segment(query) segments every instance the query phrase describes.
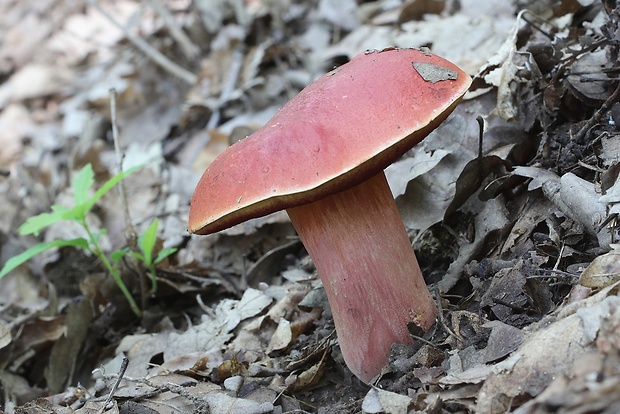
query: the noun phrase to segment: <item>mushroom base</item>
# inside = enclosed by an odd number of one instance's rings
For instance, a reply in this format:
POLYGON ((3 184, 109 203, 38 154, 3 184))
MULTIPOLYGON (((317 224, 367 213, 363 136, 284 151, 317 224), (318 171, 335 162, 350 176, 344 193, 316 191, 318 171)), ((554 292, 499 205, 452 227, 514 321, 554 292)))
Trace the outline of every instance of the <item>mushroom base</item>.
POLYGON ((288 209, 288 214, 302 241, 314 262, 324 286, 331 308, 340 345, 346 364, 355 375, 367 384, 387 365, 393 343, 413 343, 407 324, 413 323, 426 332, 437 318, 437 309, 425 283, 384 173, 381 172, 370 179, 352 188, 308 204, 288 209))

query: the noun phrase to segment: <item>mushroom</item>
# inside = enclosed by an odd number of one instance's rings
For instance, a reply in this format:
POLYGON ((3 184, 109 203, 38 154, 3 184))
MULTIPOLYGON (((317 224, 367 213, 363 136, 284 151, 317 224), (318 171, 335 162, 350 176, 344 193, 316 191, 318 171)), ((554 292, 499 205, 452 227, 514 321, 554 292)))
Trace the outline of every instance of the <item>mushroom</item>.
POLYGON ((427 50, 390 48, 379 51, 366 51, 314 81, 278 111, 269 122, 253 134, 229 147, 207 169, 200 180, 191 201, 188 229, 190 233, 205 234, 214 233, 252 218, 285 209, 317 269, 328 298, 344 360, 353 374, 368 384, 387 364, 393 343, 409 344, 413 342, 408 325, 414 325, 426 332, 437 318, 437 308, 427 288, 383 171, 388 166, 432 131, 450 114, 470 86, 471 78, 455 65, 427 50))

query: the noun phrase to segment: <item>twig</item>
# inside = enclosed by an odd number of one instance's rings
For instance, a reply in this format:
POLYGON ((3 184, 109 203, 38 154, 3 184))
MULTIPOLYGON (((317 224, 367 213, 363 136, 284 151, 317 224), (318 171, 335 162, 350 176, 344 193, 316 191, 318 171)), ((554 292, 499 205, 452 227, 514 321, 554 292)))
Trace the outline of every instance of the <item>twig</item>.
MULTIPOLYGON (((126 190, 124 180, 121 180, 118 185, 119 193, 124 212, 126 229, 126 235, 128 243, 131 249, 137 250, 137 233, 132 223, 129 209, 127 201, 126 190)), ((111 114, 112 132, 116 158, 118 173, 122 173, 123 169, 122 163, 123 159, 120 147, 121 148, 116 115, 116 90, 112 88, 110 91, 110 108, 111 114)))
POLYGON ((599 122, 604 113, 612 107, 620 98, 620 83, 619 83, 615 90, 612 94, 601 106, 596 112, 586 123, 575 135, 572 139, 574 141, 580 141, 592 127, 594 127, 597 122, 599 122))
MULTIPOLYGON (((152 395, 156 395, 168 391, 186 398, 196 405, 196 409, 195 412, 209 414, 210 410, 208 402, 197 396, 190 393, 186 390, 187 387, 194 386, 197 382, 191 381, 181 384, 177 384, 169 382, 164 384, 157 384, 146 378, 141 378, 123 377, 126 381, 145 385, 155 390, 152 395)), ((103 375, 104 379, 114 378, 117 376, 113 374, 111 375, 103 375)))
POLYGON ((441 296, 440 292, 438 288, 436 288, 435 293, 436 301, 438 309, 438 319, 439 323, 447 333, 461 343, 465 342, 461 335, 457 335, 447 324, 444 317, 443 312, 443 308, 441 302, 441 296))
POLYGON ((194 58, 200 53, 200 49, 196 46, 175 21, 173 16, 165 6, 161 4, 160 0, 149 0, 149 4, 159 15, 168 29, 172 38, 180 45, 181 49, 185 55, 190 60, 194 58))
MULTIPOLYGON (((134 252, 138 251, 138 237, 137 232, 132 222, 128 204, 124 180, 121 180, 118 185, 119 194, 124 213, 125 221, 125 230, 124 234, 129 248, 134 252)), ((118 173, 122 173, 123 169, 122 163, 123 157, 121 152, 120 135, 118 131, 116 104, 116 90, 112 88, 110 91, 110 108, 111 114, 112 132, 116 158, 118 173)), ((138 279, 140 284, 142 309, 146 309, 146 292, 147 290, 146 283, 141 274, 138 279)))
POLYGON ((141 38, 132 34, 124 27, 119 23, 112 16, 93 0, 86 0, 87 3, 97 10, 115 26, 121 30, 129 41, 138 49, 166 71, 191 85, 195 84, 197 80, 197 76, 168 59, 168 58, 141 38))
POLYGON ((481 159, 483 156, 483 148, 484 128, 484 121, 483 117, 479 115, 476 119, 477 122, 479 127, 479 133, 478 154, 478 159, 481 159))
POLYGON ((410 333, 410 336, 417 341, 421 342, 436 349, 441 349, 441 347, 422 337, 417 335, 413 334, 410 333))
POLYGON ((108 404, 109 404, 121 381, 127 369, 129 361, 125 356, 122 361, 120 369, 115 382, 99 412, 99 414, 103 414, 107 409, 108 404))

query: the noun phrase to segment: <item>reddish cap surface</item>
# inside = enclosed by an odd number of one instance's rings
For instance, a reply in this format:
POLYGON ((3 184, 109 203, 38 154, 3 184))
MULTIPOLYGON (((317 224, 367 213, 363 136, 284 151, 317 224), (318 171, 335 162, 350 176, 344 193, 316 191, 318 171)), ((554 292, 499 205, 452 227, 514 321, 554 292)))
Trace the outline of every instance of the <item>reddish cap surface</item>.
POLYGON ((455 65, 425 50, 409 49, 387 49, 382 51, 369 51, 356 56, 352 60, 317 79, 286 104, 267 124, 250 136, 232 145, 211 164, 200 179, 191 201, 188 230, 192 233, 205 234, 216 232, 247 220, 318 199, 353 186, 382 170, 421 140, 447 117, 470 86, 471 78, 455 65))

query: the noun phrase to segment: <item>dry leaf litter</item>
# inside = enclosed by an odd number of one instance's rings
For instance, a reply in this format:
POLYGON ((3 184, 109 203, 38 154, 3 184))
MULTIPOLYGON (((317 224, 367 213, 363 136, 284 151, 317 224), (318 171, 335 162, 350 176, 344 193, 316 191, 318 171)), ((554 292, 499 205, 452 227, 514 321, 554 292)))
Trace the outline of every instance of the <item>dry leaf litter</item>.
POLYGON ((16 228, 27 219, 73 199, 71 182, 81 168, 91 163, 97 187, 119 171, 112 141, 112 114, 119 129, 124 168, 145 165, 125 180, 126 201, 114 190, 99 200, 89 217, 89 226, 101 231, 101 248, 108 252, 131 245, 127 221, 140 235, 156 217, 160 223, 156 249, 175 247, 178 251, 157 265, 158 292, 150 297, 140 284, 148 270, 131 259, 122 264, 124 280, 144 305, 142 319, 137 318, 100 262, 80 249, 66 247, 47 250, 0 280, 0 405, 6 413, 164 413, 467 413, 611 413, 620 411, 620 319, 617 223, 620 211, 619 80, 620 10, 613 0, 512 1, 332 0, 64 1, 0 1, 0 264, 38 243, 81 237, 81 228, 62 222, 36 236, 21 236, 16 228), (185 232, 189 200, 202 171, 226 147, 254 131, 310 81, 363 50, 390 47, 428 47, 476 76, 472 89, 451 117, 422 143, 385 171, 422 268, 442 311, 436 327, 414 346, 395 346, 387 372, 370 388, 352 377, 343 364, 326 300, 314 269, 283 212, 261 218, 208 237, 191 237, 185 232), (116 91, 116 109, 110 109, 110 89, 116 91), (486 126, 480 142, 478 116, 486 126))

